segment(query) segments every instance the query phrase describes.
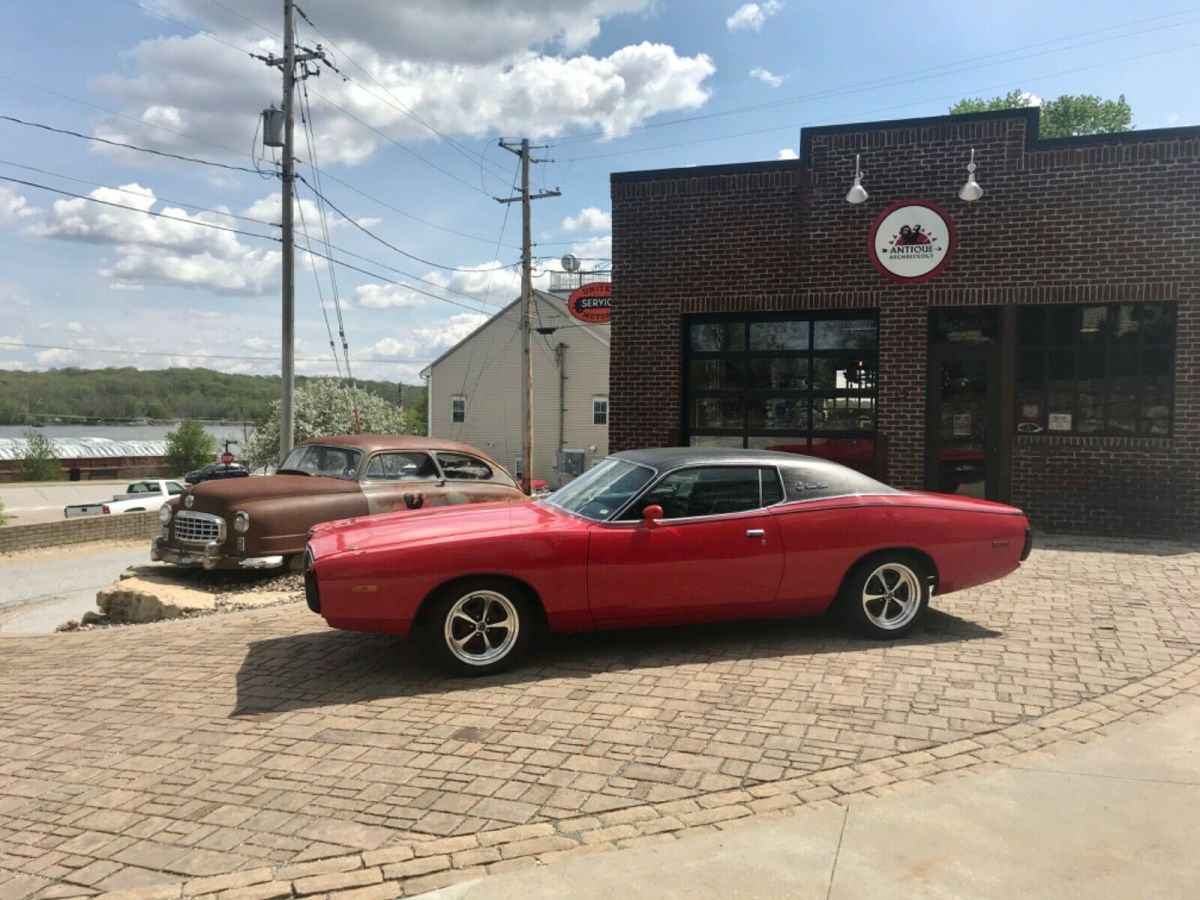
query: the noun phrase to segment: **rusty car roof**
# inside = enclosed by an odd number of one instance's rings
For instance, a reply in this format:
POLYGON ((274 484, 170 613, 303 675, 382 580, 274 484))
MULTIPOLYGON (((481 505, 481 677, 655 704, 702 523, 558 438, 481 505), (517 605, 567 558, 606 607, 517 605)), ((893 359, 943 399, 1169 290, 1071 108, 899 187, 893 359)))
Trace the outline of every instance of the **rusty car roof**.
POLYGON ((491 459, 488 453, 465 443, 420 435, 401 435, 358 434, 354 435, 332 435, 313 438, 296 443, 298 445, 321 444, 354 448, 369 452, 381 450, 440 450, 462 452, 491 459))

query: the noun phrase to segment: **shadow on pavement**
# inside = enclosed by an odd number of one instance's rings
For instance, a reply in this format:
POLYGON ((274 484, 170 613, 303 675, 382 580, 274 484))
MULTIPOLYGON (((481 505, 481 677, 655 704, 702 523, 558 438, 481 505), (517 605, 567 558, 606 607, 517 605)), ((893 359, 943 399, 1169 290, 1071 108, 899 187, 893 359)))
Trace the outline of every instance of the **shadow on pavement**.
POLYGON ((1137 539, 1057 533, 1036 532, 1034 536, 1034 551, 1047 550, 1071 552, 1110 553, 1166 557, 1200 553, 1200 543, 1160 538, 1141 538, 1137 539))
MULTIPOLYGON (((237 700, 232 716, 252 716, 391 698, 533 683, 548 679, 584 679, 602 673, 765 658, 846 653, 890 645, 853 636, 830 615, 817 618, 750 621, 549 636, 515 671, 483 679, 450 676, 440 671, 409 641, 393 636, 326 630, 252 643, 237 675, 237 700)), ((891 646, 925 645, 997 637, 1000 633, 931 607, 921 628, 891 646)))

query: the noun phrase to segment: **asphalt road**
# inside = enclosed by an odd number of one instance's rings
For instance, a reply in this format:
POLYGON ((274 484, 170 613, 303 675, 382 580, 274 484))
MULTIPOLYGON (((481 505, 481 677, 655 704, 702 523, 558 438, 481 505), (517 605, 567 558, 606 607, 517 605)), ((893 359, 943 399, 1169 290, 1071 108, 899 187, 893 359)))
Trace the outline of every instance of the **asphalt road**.
POLYGON ((92 481, 0 484, 0 499, 3 503, 11 525, 43 523, 63 519, 63 508, 68 505, 105 501, 123 490, 135 478, 119 481, 92 481))
POLYGON ((42 553, 0 560, 0 634, 40 634, 53 632, 58 625, 70 619, 78 620, 85 610, 94 609, 97 591, 115 581, 123 570, 131 565, 149 563, 149 546, 116 546, 109 544, 99 547, 84 545, 66 546, 52 553, 42 553), (21 611, 9 616, 19 606, 21 611))

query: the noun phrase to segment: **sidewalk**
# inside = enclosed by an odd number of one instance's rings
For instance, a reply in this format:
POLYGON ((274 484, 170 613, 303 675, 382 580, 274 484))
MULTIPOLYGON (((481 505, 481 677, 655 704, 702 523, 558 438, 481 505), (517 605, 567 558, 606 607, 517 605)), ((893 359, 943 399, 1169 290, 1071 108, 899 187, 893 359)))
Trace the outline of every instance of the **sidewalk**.
POLYGON ((535 898, 684 898, 698 900, 705 898, 1018 897, 1200 897, 1200 868, 1195 857, 1200 826, 1200 697, 1186 694, 1150 715, 1119 723, 1093 742, 1014 757, 1000 769, 888 797, 861 801, 657 845, 560 860, 540 868, 505 873, 423 894, 426 900, 531 900, 535 898))

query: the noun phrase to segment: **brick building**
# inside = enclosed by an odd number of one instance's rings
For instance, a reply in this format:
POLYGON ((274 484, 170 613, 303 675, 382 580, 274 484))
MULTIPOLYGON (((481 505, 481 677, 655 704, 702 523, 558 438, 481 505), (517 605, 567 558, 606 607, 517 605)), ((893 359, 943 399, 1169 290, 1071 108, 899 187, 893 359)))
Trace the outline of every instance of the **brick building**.
POLYGON ((1200 533, 1200 127, 1048 140, 1038 139, 1037 109, 804 129, 797 160, 619 173, 611 176, 614 281, 610 386, 611 448, 689 444, 786 448, 841 460, 898 486, 953 491, 1012 502, 1025 508, 1037 526, 1058 530, 1175 535, 1200 533), (959 198, 973 148, 982 197, 972 203, 959 198), (858 155, 866 201, 847 202, 858 155))

